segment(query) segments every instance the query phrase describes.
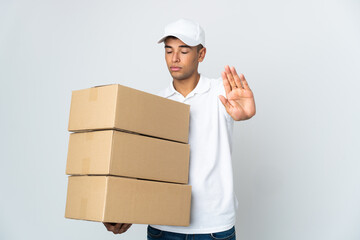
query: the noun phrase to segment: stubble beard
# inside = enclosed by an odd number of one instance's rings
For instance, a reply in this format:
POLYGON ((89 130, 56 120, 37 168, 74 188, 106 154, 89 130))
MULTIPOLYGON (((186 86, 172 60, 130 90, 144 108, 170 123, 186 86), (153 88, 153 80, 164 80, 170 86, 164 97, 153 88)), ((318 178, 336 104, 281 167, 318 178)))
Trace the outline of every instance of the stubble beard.
POLYGON ((181 80, 185 80, 189 78, 192 74, 191 73, 183 74, 177 74, 171 73, 171 74, 173 78, 173 79, 181 81, 181 80))
POLYGON ((197 70, 195 69, 192 71, 185 72, 183 73, 176 72, 172 73, 170 69, 170 73, 173 78, 173 79, 181 81, 181 80, 185 80, 190 78, 194 73, 197 70))

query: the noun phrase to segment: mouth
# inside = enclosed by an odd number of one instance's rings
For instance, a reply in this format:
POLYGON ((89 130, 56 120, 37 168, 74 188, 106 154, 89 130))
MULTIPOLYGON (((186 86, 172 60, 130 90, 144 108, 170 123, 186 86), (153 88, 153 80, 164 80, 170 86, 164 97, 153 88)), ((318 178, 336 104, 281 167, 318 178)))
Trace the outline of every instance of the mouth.
POLYGON ((181 67, 170 67, 170 70, 174 72, 182 70, 181 69, 181 67))

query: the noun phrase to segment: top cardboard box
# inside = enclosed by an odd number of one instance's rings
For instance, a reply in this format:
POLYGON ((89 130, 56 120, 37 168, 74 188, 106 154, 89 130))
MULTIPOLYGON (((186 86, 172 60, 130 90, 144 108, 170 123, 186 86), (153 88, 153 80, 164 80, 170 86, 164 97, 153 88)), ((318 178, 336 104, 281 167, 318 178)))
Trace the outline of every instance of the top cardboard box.
POLYGON ((184 143, 188 143, 189 120, 190 114, 190 105, 185 104, 117 84, 73 91, 72 94, 69 123, 68 130, 72 132, 80 132, 92 130, 99 130, 112 129, 132 132, 184 143))

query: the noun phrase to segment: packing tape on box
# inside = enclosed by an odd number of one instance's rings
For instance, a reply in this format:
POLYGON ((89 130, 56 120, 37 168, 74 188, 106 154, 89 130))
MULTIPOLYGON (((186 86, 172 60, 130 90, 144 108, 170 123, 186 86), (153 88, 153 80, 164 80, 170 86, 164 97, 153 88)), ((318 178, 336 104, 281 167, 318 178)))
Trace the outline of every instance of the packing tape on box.
POLYGON ((81 170, 83 174, 89 173, 90 171, 90 159, 91 158, 87 157, 82 159, 81 170))
POLYGON ((96 101, 98 97, 98 88, 90 88, 89 99, 89 101, 96 101))
POLYGON ((84 216, 85 218, 87 214, 86 214, 87 212, 88 200, 87 198, 81 198, 80 209, 79 208, 80 214, 80 216, 84 218, 84 216))

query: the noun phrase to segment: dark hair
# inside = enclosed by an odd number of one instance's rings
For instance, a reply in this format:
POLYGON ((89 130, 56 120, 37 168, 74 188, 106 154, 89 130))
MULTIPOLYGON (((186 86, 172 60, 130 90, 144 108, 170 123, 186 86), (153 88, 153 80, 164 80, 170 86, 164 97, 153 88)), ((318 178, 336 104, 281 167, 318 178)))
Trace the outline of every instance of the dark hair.
POLYGON ((197 52, 198 52, 204 47, 202 46, 204 45, 200 44, 198 45, 197 46, 197 52))

